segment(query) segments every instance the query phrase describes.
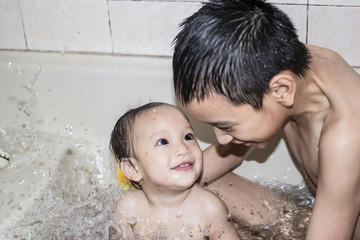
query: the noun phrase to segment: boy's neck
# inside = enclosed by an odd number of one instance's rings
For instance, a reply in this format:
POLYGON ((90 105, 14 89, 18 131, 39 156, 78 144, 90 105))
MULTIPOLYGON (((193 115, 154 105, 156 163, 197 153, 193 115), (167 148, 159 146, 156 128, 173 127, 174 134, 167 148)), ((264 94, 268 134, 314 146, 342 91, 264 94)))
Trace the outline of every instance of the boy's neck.
POLYGON ((320 82, 318 78, 318 75, 315 70, 311 68, 307 73, 306 77, 298 79, 297 84, 297 91, 294 102, 294 105, 291 111, 291 115, 290 119, 296 122, 300 122, 303 119, 307 119, 308 117, 328 109, 330 105, 328 99, 324 93, 321 89, 320 82))

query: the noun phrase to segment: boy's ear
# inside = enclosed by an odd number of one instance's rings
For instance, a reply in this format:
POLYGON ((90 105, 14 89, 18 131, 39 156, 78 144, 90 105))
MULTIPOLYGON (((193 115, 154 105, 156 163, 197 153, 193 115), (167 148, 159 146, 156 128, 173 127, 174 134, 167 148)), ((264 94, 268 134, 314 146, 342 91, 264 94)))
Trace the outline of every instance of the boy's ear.
POLYGON ((138 182, 142 179, 142 176, 139 170, 135 164, 135 161, 131 161, 130 159, 123 159, 120 163, 120 167, 122 171, 128 179, 133 181, 138 182))
POLYGON ((276 75, 270 80, 269 85, 271 95, 274 97, 277 102, 286 107, 293 107, 296 91, 296 79, 294 75, 292 73, 288 72, 283 72, 276 75))

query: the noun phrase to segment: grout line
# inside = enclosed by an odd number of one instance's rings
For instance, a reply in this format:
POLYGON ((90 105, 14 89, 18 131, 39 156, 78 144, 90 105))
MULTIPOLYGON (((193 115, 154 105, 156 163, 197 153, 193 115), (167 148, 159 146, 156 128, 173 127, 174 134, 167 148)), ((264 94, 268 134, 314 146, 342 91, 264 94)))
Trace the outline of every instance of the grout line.
POLYGON ((24 22, 22 10, 21 5, 21 0, 18 0, 19 9, 20 13, 22 26, 24 39, 25 43, 25 46, 28 51, 28 46, 26 34, 24 22))
POLYGON ((345 7, 352 8, 352 7, 356 8, 360 7, 360 5, 343 5, 327 4, 309 4, 310 6, 321 7, 345 7))
POLYGON ((134 57, 156 58, 165 59, 171 59, 173 55, 154 55, 138 54, 118 53, 114 53, 96 52, 92 52, 72 51, 67 51, 64 53, 58 50, 36 50, 10 49, 0 49, 0 54, 3 52, 20 52, 37 53, 41 53, 48 54, 46 53, 55 54, 60 54, 63 56, 76 54, 74 55, 88 55, 105 56, 109 56, 109 57, 113 56, 134 57))
POLYGON ((305 39, 306 44, 308 44, 309 26, 309 0, 307 0, 307 4, 306 9, 307 7, 306 14, 306 41, 305 39))
POLYGON ((110 39, 111 47, 111 52, 114 53, 113 40, 112 34, 112 30, 110 16, 109 1, 109 0, 106 1, 107 7, 108 22, 109 28, 110 39))

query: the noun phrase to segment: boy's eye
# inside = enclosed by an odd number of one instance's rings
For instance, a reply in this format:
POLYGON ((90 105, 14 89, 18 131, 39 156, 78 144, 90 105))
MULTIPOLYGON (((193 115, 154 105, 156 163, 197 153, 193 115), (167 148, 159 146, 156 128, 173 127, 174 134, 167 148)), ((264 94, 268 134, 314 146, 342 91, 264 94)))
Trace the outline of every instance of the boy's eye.
POLYGON ((156 144, 158 146, 160 146, 165 145, 169 143, 168 140, 164 139, 160 139, 156 144))
POLYGON ((218 127, 218 129, 220 129, 222 131, 226 132, 230 132, 232 129, 232 127, 220 127, 222 128, 218 127))
POLYGON ((185 135, 185 139, 186 141, 193 140, 195 139, 194 135, 190 133, 185 135))

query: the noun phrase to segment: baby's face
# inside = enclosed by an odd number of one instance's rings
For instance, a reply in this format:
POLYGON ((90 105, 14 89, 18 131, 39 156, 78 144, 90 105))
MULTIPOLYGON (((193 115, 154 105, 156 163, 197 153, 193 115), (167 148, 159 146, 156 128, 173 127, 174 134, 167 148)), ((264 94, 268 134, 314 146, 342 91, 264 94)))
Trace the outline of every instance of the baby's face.
POLYGON ((137 160, 143 179, 142 186, 144 190, 147 187, 159 190, 163 189, 182 190, 192 186, 200 175, 202 170, 202 152, 199 146, 192 128, 190 124, 181 111, 174 107, 168 106, 160 106, 149 110, 141 115, 136 121, 134 126, 135 132, 135 149, 137 160))

